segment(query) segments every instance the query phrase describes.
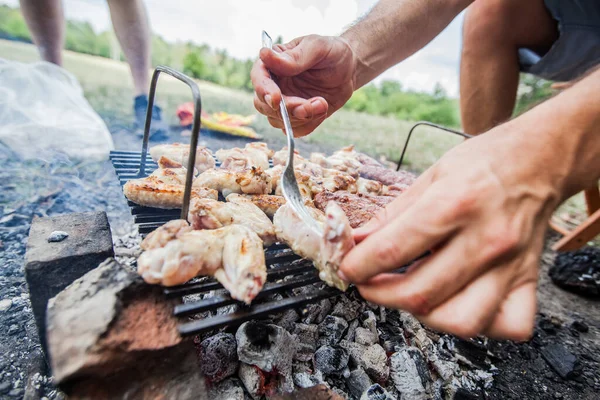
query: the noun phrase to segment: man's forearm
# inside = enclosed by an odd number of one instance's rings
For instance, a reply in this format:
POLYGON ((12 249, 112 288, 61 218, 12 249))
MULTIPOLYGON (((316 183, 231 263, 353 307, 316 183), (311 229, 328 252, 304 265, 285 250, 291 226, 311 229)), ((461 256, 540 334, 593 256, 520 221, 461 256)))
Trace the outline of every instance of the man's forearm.
POLYGON ((460 12, 474 0, 380 0, 368 15, 355 24, 341 35, 355 51, 358 63, 355 78, 355 89, 361 87, 392 66, 405 59, 423 47, 442 31, 460 12))

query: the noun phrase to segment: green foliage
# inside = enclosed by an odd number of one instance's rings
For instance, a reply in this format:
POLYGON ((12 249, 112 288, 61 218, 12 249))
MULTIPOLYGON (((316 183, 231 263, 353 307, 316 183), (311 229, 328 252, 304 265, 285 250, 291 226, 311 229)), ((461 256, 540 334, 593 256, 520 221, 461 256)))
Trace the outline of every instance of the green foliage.
POLYGON ((550 86, 551 82, 542 79, 530 74, 521 74, 521 77, 519 87, 519 94, 514 112, 515 115, 519 115, 549 98, 553 95, 553 91, 550 86))
POLYGON ((436 84, 433 94, 408 91, 404 91, 399 82, 386 80, 377 85, 372 84, 364 87, 355 92, 344 108, 360 112, 395 117, 406 120, 425 120, 453 127, 459 126, 458 107, 456 101, 448 98, 446 92, 440 84, 436 84))
POLYGON ((19 9, 13 9, 3 4, 0 8, 0 32, 7 36, 22 40, 31 41, 29 31, 24 20, 21 15, 19 9))

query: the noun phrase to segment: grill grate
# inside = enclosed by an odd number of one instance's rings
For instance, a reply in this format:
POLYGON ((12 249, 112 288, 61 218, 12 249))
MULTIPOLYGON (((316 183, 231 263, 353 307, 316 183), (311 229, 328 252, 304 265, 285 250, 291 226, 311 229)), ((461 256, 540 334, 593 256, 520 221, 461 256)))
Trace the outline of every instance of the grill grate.
MULTIPOLYGON (((325 286, 318 277, 318 273, 310 261, 302 259, 284 244, 278 243, 265 249, 265 256, 267 267, 267 281, 261 291, 250 306, 233 299, 227 293, 220 294, 197 301, 177 305, 174 310, 174 315, 181 318, 197 315, 208 311, 215 312, 220 308, 234 304, 239 304, 238 311, 210 316, 204 318, 181 323, 178 327, 180 334, 184 336, 196 334, 228 326, 235 326, 252 319, 263 318, 290 309, 297 309, 311 303, 342 294, 339 290, 325 286), (272 299, 275 294, 283 295, 284 299, 272 299)), ((140 206, 132 202, 127 201, 140 234, 145 235, 171 220, 180 218, 181 210, 176 209, 170 210, 140 206)), ((140 177, 141 152, 121 151, 111 151, 110 158, 121 186, 129 180, 140 177)), ((164 289, 165 297, 170 298, 181 298, 188 295, 205 294, 214 290, 222 289, 222 284, 211 278, 164 289)), ((153 172, 157 167, 156 163, 147 160, 144 177, 153 172)))

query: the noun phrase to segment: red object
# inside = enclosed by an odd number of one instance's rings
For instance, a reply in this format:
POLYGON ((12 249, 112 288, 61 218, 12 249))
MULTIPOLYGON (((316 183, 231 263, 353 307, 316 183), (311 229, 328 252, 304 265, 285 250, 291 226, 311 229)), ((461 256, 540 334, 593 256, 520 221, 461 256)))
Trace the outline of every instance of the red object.
MULTIPOLYGON (((193 124, 194 106, 193 102, 188 102, 182 104, 177 108, 176 113, 180 121, 180 126, 188 126, 193 124)), ((200 116, 205 118, 210 117, 203 110, 200 116)))

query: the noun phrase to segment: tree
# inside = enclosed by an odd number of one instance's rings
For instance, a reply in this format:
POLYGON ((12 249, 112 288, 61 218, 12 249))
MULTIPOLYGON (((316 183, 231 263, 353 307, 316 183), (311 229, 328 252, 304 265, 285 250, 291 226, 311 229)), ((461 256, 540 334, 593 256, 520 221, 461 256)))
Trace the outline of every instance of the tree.
POLYGON ((402 86, 400 82, 392 80, 385 80, 381 82, 380 89, 381 93, 384 97, 389 96, 394 93, 397 93, 402 92, 402 86))
POLYGON ((433 94, 433 96, 434 100, 439 101, 443 100, 447 98, 447 93, 443 86, 438 82, 437 81, 434 87, 433 94))

